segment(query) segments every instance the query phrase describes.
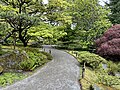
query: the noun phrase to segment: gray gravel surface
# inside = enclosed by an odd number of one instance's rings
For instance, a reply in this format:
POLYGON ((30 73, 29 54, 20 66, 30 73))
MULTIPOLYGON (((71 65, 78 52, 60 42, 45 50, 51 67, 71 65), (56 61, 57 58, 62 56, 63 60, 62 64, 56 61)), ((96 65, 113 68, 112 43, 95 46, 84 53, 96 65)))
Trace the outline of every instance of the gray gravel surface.
POLYGON ((67 53, 63 51, 51 48, 52 47, 48 45, 44 45, 45 50, 47 51, 51 50, 53 58, 53 60, 45 65, 44 67, 39 70, 31 76, 21 81, 15 83, 15 84, 8 86, 5 88, 0 89, 1 90, 80 90, 80 86, 78 82, 79 76, 79 66, 78 66, 79 64, 75 58, 67 53))

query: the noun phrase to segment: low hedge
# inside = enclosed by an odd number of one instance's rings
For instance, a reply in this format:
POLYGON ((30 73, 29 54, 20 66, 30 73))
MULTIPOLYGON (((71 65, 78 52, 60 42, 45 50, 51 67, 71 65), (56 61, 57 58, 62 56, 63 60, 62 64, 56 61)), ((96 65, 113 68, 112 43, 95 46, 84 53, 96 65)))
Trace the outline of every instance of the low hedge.
POLYGON ((78 55, 78 61, 82 64, 85 62, 87 66, 88 66, 94 69, 97 68, 98 68, 98 65, 99 67, 101 63, 106 63, 106 60, 98 55, 96 55, 96 54, 85 51, 80 51, 82 52, 76 52, 78 55))

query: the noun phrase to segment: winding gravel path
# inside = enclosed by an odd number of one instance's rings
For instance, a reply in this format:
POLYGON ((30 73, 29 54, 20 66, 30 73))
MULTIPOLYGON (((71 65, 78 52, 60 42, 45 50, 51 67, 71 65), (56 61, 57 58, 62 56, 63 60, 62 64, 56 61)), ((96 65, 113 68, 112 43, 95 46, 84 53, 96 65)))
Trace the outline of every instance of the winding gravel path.
POLYGON ((54 59, 50 62, 45 65, 47 66, 45 66, 36 72, 36 73, 29 77, 10 86, 8 86, 5 88, 0 89, 1 90, 80 90, 80 86, 78 82, 79 76, 79 66, 78 66, 79 64, 75 58, 63 51, 51 48, 49 45, 44 45, 45 50, 47 51, 51 50, 53 58, 54 59))

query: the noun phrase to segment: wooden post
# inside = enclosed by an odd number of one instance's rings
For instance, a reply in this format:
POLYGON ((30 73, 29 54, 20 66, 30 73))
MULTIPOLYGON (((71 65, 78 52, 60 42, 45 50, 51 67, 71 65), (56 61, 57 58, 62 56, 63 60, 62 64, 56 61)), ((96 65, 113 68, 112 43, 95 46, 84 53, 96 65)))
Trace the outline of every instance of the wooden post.
POLYGON ((77 58, 78 54, 76 51, 76 56, 77 58))
POLYGON ((78 81, 80 85, 80 90, 83 90, 81 80, 80 78, 78 81))
POLYGON ((51 54, 51 50, 49 50, 50 55, 51 54))
POLYGON ((45 47, 43 50, 45 51, 45 47))
POLYGON ((84 63, 82 64, 84 64, 82 68, 82 78, 86 77, 85 76, 85 60, 84 63))
POLYGON ((74 54, 74 51, 72 49, 72 54, 74 54))
POLYGON ((15 51, 16 43, 16 33, 13 33, 13 37, 14 41, 13 42, 14 49, 15 51))

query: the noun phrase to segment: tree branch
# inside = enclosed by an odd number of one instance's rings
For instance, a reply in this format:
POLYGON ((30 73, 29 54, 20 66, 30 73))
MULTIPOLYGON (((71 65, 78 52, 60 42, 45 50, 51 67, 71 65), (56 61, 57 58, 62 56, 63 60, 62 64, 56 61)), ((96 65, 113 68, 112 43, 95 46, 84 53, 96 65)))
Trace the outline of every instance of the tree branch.
POLYGON ((4 39, 0 41, 0 43, 4 43, 14 32, 17 32, 17 30, 11 30, 13 31, 9 32, 8 33, 4 39))

